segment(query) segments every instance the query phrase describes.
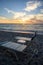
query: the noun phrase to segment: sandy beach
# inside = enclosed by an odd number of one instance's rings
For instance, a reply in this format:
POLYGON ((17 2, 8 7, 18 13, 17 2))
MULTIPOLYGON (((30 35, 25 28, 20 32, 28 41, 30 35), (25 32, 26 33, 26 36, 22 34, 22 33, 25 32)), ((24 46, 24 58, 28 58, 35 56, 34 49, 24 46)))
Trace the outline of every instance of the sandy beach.
MULTIPOLYGON (((14 42, 18 41, 14 38, 17 36, 21 36, 19 37, 23 36, 22 37, 32 38, 33 36, 33 34, 31 33, 23 33, 17 32, 13 32, 9 31, 11 32, 7 31, 0 31, 0 56, 1 65, 17 65, 17 61, 14 60, 15 56, 13 56, 14 54, 13 55, 14 50, 13 52, 8 52, 10 51, 5 52, 6 50, 7 49, 1 46, 3 44, 4 44, 7 40, 8 43, 9 41, 14 42), (3 53, 4 53, 4 54, 3 55, 3 53), (4 56, 4 57, 3 58, 3 56, 4 56), (9 60, 9 61, 8 62, 8 60, 9 60), (4 43, 3 43, 3 42, 4 42, 4 43)), ((30 61, 28 61, 28 64, 31 65, 43 65, 43 35, 41 35, 37 34, 33 41, 32 41, 30 46, 34 49, 35 49, 34 46, 34 44, 37 50, 38 48, 38 53, 36 55, 35 54, 31 60, 30 59, 31 57, 29 59, 30 61), (32 45, 33 43, 33 47, 32 45)), ((33 51, 32 53, 30 52, 29 51, 31 50, 29 49, 30 50, 26 50, 30 47, 29 46, 26 48, 27 49, 23 51, 27 51, 30 53, 28 54, 32 55, 30 54, 33 54, 33 51)), ((23 64, 21 62, 21 65, 27 65, 26 62, 23 64)), ((20 55, 20 54, 23 54, 21 53, 15 52, 20 55)), ((25 43, 30 43, 28 41, 25 43)), ((23 55, 22 55, 23 57, 25 56, 23 55)), ((22 56, 20 56, 20 57, 21 57, 22 56)))

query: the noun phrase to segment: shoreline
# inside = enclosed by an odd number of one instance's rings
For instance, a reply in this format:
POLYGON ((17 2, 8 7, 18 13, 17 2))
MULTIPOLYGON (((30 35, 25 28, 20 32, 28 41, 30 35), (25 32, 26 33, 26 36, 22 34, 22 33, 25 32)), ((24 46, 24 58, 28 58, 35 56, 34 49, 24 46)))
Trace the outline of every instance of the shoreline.
POLYGON ((19 33, 28 33, 32 34, 30 33, 34 34, 36 32, 38 33, 36 34, 43 35, 43 31, 39 30, 40 31, 34 30, 18 30, 8 29, 4 29, 0 28, 0 31, 12 32, 16 33, 14 32, 19 33))

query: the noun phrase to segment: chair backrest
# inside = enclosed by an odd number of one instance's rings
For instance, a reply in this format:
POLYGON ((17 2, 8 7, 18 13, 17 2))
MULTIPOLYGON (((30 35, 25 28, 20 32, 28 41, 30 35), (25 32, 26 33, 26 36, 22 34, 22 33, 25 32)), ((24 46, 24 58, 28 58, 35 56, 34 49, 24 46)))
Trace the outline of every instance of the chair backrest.
POLYGON ((37 33, 35 30, 35 33, 31 39, 31 41, 36 37, 37 33))

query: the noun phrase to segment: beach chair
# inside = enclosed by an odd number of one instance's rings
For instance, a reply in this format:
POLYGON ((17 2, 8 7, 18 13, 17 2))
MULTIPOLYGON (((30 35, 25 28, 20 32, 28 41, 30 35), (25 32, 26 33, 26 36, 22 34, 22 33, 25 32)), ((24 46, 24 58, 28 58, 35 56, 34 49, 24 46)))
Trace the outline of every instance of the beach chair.
POLYGON ((22 58, 22 61, 24 64, 28 64, 29 61, 32 59, 33 56, 34 56, 34 54, 31 55, 30 51, 29 53, 27 51, 25 51, 27 49, 27 47, 29 47, 29 44, 26 45, 25 43, 27 41, 31 42, 31 40, 33 40, 36 35, 36 32, 35 35, 32 38, 27 38, 27 37, 20 37, 20 36, 16 36, 16 39, 18 40, 17 43, 14 42, 11 42, 9 41, 9 42, 7 42, 4 44, 1 45, 3 47, 7 49, 6 51, 8 50, 10 52, 11 51, 12 53, 14 53, 15 57, 16 57, 17 62, 21 62, 21 58, 22 58), (23 44, 19 44, 19 42, 23 44), (21 40, 22 42, 20 42, 21 40), (23 60, 23 59, 25 59, 23 60), (28 59, 26 60, 26 59, 28 59), (19 57, 20 56, 20 57, 19 57), (23 56, 23 57, 22 56, 23 56), (25 60, 25 61, 24 60, 25 60), (24 62, 23 62, 24 61, 24 62))

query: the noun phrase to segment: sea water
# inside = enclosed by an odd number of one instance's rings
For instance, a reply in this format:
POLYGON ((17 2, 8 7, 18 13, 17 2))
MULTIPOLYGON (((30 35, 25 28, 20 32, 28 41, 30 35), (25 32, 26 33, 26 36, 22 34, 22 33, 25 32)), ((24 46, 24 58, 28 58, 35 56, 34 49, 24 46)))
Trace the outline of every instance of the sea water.
POLYGON ((0 30, 9 30, 13 31, 11 30, 16 31, 28 31, 26 32, 31 31, 36 31, 41 33, 42 35, 43 33, 43 24, 0 24, 0 30))

